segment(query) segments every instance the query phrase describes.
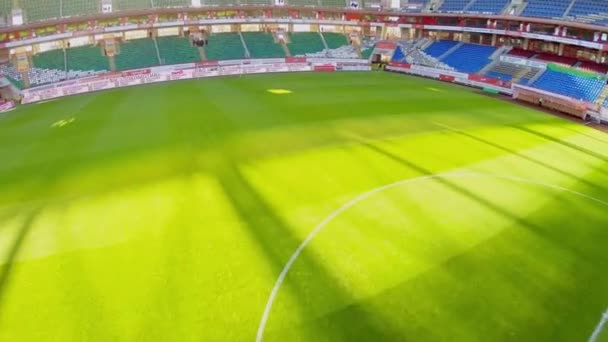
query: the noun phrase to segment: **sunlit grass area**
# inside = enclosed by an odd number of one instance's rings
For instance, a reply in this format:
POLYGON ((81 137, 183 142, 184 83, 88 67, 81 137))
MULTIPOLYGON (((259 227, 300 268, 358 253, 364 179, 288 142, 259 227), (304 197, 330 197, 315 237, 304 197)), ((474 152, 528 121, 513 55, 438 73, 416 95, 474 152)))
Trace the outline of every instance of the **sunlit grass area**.
POLYGON ((321 222, 326 222, 293 262, 272 303, 262 336, 264 341, 584 341, 590 336, 608 305, 608 134, 463 88, 423 79, 376 72, 360 73, 262 75, 170 83, 102 92, 23 107, 0 117, 0 341, 255 341, 271 291, 291 256, 321 222))

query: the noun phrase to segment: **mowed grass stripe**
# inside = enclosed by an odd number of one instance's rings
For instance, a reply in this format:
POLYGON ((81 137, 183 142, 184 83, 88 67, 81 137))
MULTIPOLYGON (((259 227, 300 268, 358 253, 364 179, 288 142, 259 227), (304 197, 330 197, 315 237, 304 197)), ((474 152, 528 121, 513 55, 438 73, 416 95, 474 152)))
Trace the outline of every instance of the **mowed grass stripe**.
MULTIPOLYGON (((358 193, 401 179, 451 170, 470 169, 547 181, 605 199, 608 175, 605 171, 606 145, 600 133, 551 116, 473 93, 470 89, 399 75, 379 73, 303 74, 264 75, 179 82, 110 91, 21 108, 0 119, 0 136, 16 148, 0 148, 0 156, 13 161, 0 171, 2 214, 0 256, 9 253, 32 207, 39 208, 11 266, 0 267, 0 275, 10 271, 0 297, 0 340, 136 340, 253 340, 268 295, 282 267, 304 237, 324 217, 358 193), (50 125, 71 111, 77 121, 53 132, 50 125), (436 121, 458 128, 476 139, 435 126, 436 121), (291 94, 273 95, 266 89, 289 89, 291 94)), ((605 211, 582 200, 552 191, 494 181, 418 185, 415 189, 399 189, 371 201, 338 221, 312 247, 290 275, 268 326, 268 340, 339 340, 368 339, 444 340, 448 338, 471 340, 559 340, 561 335, 570 340, 589 336, 608 300, 601 291, 607 278, 596 270, 606 266, 600 247, 607 243, 605 211)))

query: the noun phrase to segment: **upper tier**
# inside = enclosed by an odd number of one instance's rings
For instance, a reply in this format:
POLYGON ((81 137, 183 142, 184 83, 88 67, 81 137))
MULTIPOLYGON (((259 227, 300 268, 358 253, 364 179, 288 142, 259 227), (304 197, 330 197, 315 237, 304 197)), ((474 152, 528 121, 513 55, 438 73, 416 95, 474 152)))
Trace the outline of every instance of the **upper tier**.
MULTIPOLYGON (((599 25, 608 25, 608 2, 600 0, 527 0, 525 6, 516 9, 523 16, 556 19, 563 19, 599 25)), ((0 19, 4 19, 0 23, 7 22, 12 5, 18 3, 23 12, 25 23, 31 23, 54 19, 101 14, 100 0, 24 0, 18 1, 0 0, 0 19)), ((279 2, 286 5, 299 6, 346 8, 357 8, 361 9, 372 8, 377 9, 381 1, 377 0, 200 0, 200 5, 201 8, 216 6, 264 5, 272 6, 279 2)), ((513 9, 510 0, 443 0, 435 12, 451 13, 492 14, 510 14, 513 9)), ((139 10, 170 8, 185 8, 192 7, 198 0, 112 0, 112 11, 139 10)), ((429 12, 433 2, 427 0, 410 0, 408 6, 399 11, 403 12, 429 12)))

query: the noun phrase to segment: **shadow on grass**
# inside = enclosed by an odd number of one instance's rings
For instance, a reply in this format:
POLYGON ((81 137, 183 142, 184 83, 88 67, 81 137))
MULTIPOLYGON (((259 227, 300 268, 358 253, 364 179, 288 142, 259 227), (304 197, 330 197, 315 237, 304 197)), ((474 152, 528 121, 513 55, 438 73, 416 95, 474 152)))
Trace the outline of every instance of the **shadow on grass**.
POLYGON ((599 189, 606 189, 606 187, 591 182, 572 173, 563 170, 554 166, 530 157, 523 154, 517 151, 482 138, 458 129, 451 128, 446 126, 441 126, 443 127, 451 132, 468 138, 481 143, 485 144, 494 148, 518 157, 527 161, 555 172, 568 177, 575 179, 579 182, 584 184, 592 188, 599 189))
MULTIPOLYGON (((534 233, 557 245, 568 249, 583 259, 585 256, 578 250, 573 250, 569 246, 565 246, 563 241, 558 240, 544 229, 529 220, 518 216, 475 193, 463 187, 456 184, 445 178, 436 178, 435 180, 446 187, 493 212, 520 226, 525 228, 534 233)), ((368 142, 362 141, 358 141, 363 145, 376 152, 413 170, 423 175, 432 175, 436 173, 418 165, 378 146, 368 142)))
POLYGON ((606 163, 608 163, 608 156, 603 155, 577 145, 568 142, 529 128, 521 126, 510 126, 516 129, 532 135, 534 135, 543 139, 548 140, 569 148, 576 151, 586 154, 595 158, 601 160, 606 163))
MULTIPOLYGON (((299 310, 304 315, 314 314, 315 303, 320 302, 319 304, 334 303, 333 306, 343 306, 348 307, 348 315, 333 317, 329 314, 320 318, 311 317, 309 322, 304 322, 304 334, 308 327, 314 331, 322 329, 324 336, 333 341, 352 341, 357 339, 357 333, 363 333, 369 338, 384 340, 400 340, 399 331, 392 328, 359 305, 343 284, 327 270, 325 266, 305 249, 296 263, 300 264, 298 276, 309 277, 309 281, 304 284, 292 280, 284 283, 285 290, 291 291, 294 299, 299 301, 298 307, 292 309, 299 310), (314 298, 316 302, 310 303, 310 292, 323 294, 322 299, 314 298), (352 326, 357 325, 357 330, 352 326)), ((300 239, 293 234, 293 229, 277 215, 275 210, 247 179, 242 173, 238 166, 230 162, 226 162, 221 171, 217 173, 217 177, 232 205, 242 222, 246 225, 251 236, 258 244, 278 276, 291 255, 301 243, 300 239)), ((270 314, 270 321, 277 317, 270 314)))
POLYGON ((16 259, 28 235, 39 212, 39 209, 33 209, 27 214, 18 230, 14 240, 4 259, 3 271, 0 275, 0 317, 2 314, 3 300, 10 282, 12 273, 16 259))

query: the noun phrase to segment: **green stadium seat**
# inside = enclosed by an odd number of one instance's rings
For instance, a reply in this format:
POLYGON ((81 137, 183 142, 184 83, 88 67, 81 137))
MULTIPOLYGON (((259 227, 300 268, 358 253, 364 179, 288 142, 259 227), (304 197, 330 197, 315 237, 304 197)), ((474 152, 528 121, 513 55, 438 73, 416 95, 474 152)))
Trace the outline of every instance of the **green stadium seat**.
POLYGON ((125 70, 150 67, 159 65, 156 49, 154 45, 154 41, 150 38, 142 38, 144 39, 129 40, 120 44, 120 53, 115 58, 116 66, 117 70, 125 70))
POLYGON ((234 3, 237 3, 241 5, 269 5, 274 4, 274 0, 236 0, 238 1, 234 3))
POLYGON ((113 10, 129 10, 144 9, 151 8, 151 5, 150 0, 113 0, 113 10))
POLYGON ((347 2, 344 0, 320 0, 322 6, 333 7, 341 7, 343 8, 347 6, 347 2))
POLYGON ((191 5, 191 1, 189 0, 153 0, 153 3, 154 7, 187 7, 191 5))
POLYGON ((370 47, 366 49, 361 50, 362 58, 367 59, 369 59, 374 49, 374 46, 370 47))
POLYGON ((62 14, 64 17, 84 15, 90 15, 95 14, 100 12, 100 5, 99 1, 94 1, 72 0, 62 0, 62 14))
POLYGON ((274 38, 271 33, 257 32, 244 32, 243 35, 245 42, 250 53, 252 58, 262 58, 285 57, 285 52, 280 44, 274 42, 274 38))
POLYGON ((197 48, 192 46, 190 40, 183 37, 173 36, 171 37, 158 37, 157 42, 163 64, 176 64, 200 61, 200 54, 197 48))
POLYGON ((327 44, 330 49, 335 49, 349 44, 344 34, 336 33, 322 33, 327 44))
POLYGON ((101 48, 92 46, 85 46, 72 48, 66 50, 68 70, 83 71, 105 71, 109 70, 108 58, 102 55, 101 48))
POLYGON ((245 51, 238 33, 217 33, 209 36, 208 39, 209 44, 205 48, 207 59, 212 60, 222 60, 241 59, 245 58, 245 51))
POLYGON ((65 57, 63 49, 57 49, 39 53, 33 56, 33 63, 35 68, 45 69, 64 70, 64 72, 66 68, 65 63, 65 57))
POLYGON ((39 21, 48 19, 59 18, 61 11, 61 0, 36 0, 34 1, 21 1, 22 8, 24 12, 25 20, 29 22, 39 21))
POLYGON ((301 32, 297 33, 292 33, 290 36, 291 43, 287 44, 292 56, 297 56, 304 55, 308 53, 314 53, 323 51, 325 47, 322 40, 318 33, 314 32, 301 32))
POLYGON ((287 4, 297 6, 319 6, 319 1, 317 0, 286 0, 287 4))

